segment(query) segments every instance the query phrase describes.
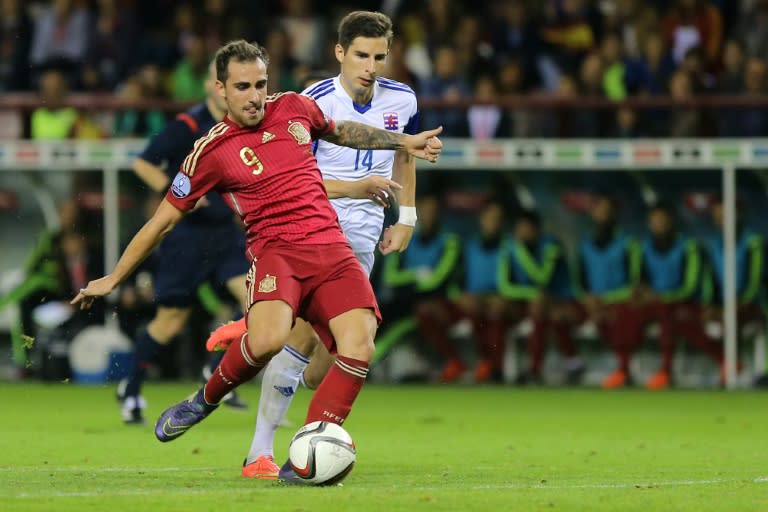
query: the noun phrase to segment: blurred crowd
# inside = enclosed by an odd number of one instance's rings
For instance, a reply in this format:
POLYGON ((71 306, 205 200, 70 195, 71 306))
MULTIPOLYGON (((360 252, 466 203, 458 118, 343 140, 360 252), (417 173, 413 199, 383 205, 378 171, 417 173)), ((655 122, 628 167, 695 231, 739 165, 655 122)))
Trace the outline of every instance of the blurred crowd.
MULTIPOLYGON (((493 101, 502 96, 537 95, 566 100, 583 96, 619 100, 635 96, 668 96, 681 101, 703 94, 759 95, 765 93, 768 44, 768 0, 494 0, 480 3, 463 0, 378 0, 345 1, 285 0, 268 3, 239 0, 203 0, 178 2, 169 0, 73 0, 32 1, 2 0, 0 4, 0 91, 39 91, 52 103, 60 102, 68 91, 111 93, 129 100, 158 99, 182 102, 201 101, 207 64, 217 46, 235 37, 259 41, 271 54, 269 72, 272 90, 296 90, 311 73, 334 74, 335 25, 342 15, 355 8, 382 10, 394 17, 396 35, 385 75, 413 86, 420 99, 493 101)), ((482 138, 516 136, 686 136, 707 135, 752 136, 765 133, 768 115, 764 109, 706 111, 692 108, 642 110, 620 109, 560 112, 502 108, 491 104, 462 109, 434 109, 424 112, 424 125, 443 124, 448 135, 482 138)), ((85 130, 86 136, 146 136, 156 132, 168 112, 138 110, 120 112, 106 124, 84 127, 64 122, 75 135, 85 130)))

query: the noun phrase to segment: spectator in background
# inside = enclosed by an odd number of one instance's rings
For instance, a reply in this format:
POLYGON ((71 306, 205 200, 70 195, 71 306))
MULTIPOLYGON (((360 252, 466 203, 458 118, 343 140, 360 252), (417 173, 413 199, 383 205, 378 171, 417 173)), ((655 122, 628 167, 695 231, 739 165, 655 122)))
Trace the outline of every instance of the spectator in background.
POLYGON ((288 34, 284 28, 278 26, 271 29, 267 34, 264 40, 264 44, 269 56, 269 62, 267 70, 270 81, 270 93, 300 90, 296 75, 298 63, 291 55, 290 41, 288 34))
POLYGON ((565 250, 561 243, 552 236, 542 233, 539 215, 531 210, 520 214, 515 224, 514 238, 506 243, 501 255, 499 275, 499 289, 505 299, 524 303, 533 326, 528 343, 529 364, 527 370, 521 373, 517 380, 519 384, 542 382, 542 372, 545 352, 551 334, 555 337, 560 351, 564 358, 567 372, 567 381, 572 384, 577 383, 583 371, 583 361, 579 356, 571 335, 571 330, 577 319, 573 314, 571 303, 574 298, 565 250))
POLYGON ((453 44, 462 14, 459 3, 449 0, 426 0, 426 9, 419 9, 415 14, 406 16, 402 22, 402 29, 409 44, 422 45, 429 55, 436 55, 441 46, 453 44))
MULTIPOLYGON (((511 325, 519 316, 514 310, 512 303, 501 296, 499 289, 499 276, 498 272, 504 232, 504 209, 502 203, 494 201, 486 205, 480 213, 480 233, 464 243, 462 252, 463 284, 461 294, 455 301, 455 305, 462 316, 469 319, 472 324, 472 336, 479 358, 474 374, 474 382, 501 381, 502 375, 506 333, 511 325)), ((455 364, 457 368, 463 367, 463 363, 459 359, 455 364)))
POLYGON ((282 0, 283 14, 278 20, 279 24, 285 29, 289 36, 289 55, 298 62, 302 64, 311 65, 322 61, 325 47, 322 43, 326 40, 325 27, 322 18, 315 14, 311 0, 282 0))
MULTIPOLYGON (((452 46, 444 45, 436 49, 434 64, 434 73, 429 79, 423 82, 420 88, 420 96, 424 98, 456 101, 471 96, 471 88, 465 77, 459 71, 456 51, 452 46)), ((429 126, 443 126, 445 135, 457 137, 467 136, 466 113, 460 109, 441 108, 428 110, 423 113, 423 124, 429 126)))
POLYGON ((419 218, 414 235, 404 253, 393 253, 385 259, 382 276, 383 284, 392 291, 394 299, 391 303, 397 308, 402 308, 405 304, 412 306, 419 333, 445 361, 439 378, 442 383, 457 380, 466 371, 466 367, 449 337, 449 329, 456 319, 455 310, 450 299, 455 298, 460 268, 461 243, 458 236, 441 228, 439 198, 432 193, 418 198, 417 207, 419 218))
MULTIPOLYGON (((571 110, 567 110, 563 109, 558 111, 544 111, 539 114, 539 121, 541 126, 540 131, 544 137, 556 137, 571 136, 576 133, 574 128, 576 113, 571 110)), ((565 74, 560 76, 557 89, 554 95, 555 98, 566 100, 575 100, 578 96, 578 83, 574 76, 569 74, 565 74)))
POLYGON ((629 370, 630 357, 643 340, 643 328, 647 320, 645 311, 632 301, 632 295, 639 282, 641 269, 640 248, 636 240, 620 231, 617 225, 618 215, 615 199, 605 194, 595 196, 590 214, 595 225, 594 235, 581 238, 578 250, 578 266, 577 293, 588 317, 596 324, 601 338, 613 348, 618 360, 617 369, 603 380, 602 385, 605 390, 623 387, 631 382, 629 370))
POLYGON ((582 60, 597 44, 601 37, 601 21, 600 14, 593 5, 585 0, 547 0, 545 4, 545 21, 541 32, 543 41, 549 45, 552 56, 558 64, 560 71, 566 73, 574 73, 580 68, 582 60))
POLYGON ((636 111, 627 107, 620 107, 615 110, 615 127, 613 137, 627 139, 636 138, 642 136, 644 132, 641 129, 636 111))
MULTIPOLYGON (((160 132, 166 123, 164 112, 153 110, 139 110, 130 108, 116 112, 113 136, 118 137, 137 137, 148 138, 160 132)), ((140 75, 134 75, 124 82, 117 93, 120 98, 127 101, 139 103, 143 100, 153 99, 150 92, 146 91, 140 75)))
POLYGON ((27 89, 29 82, 28 57, 30 49, 32 34, 32 24, 22 3, 18 0, 0 0, 0 91, 17 91, 27 89))
POLYGON ((493 32, 493 49, 497 59, 502 61, 501 68, 503 68, 504 62, 517 62, 521 68, 521 76, 526 77, 525 86, 538 85, 537 58, 542 49, 542 42, 538 31, 533 21, 526 3, 522 0, 513 0, 504 2, 497 2, 493 4, 491 13, 496 25, 493 32))
MULTIPOLYGON (((680 106, 672 110, 668 123, 669 136, 685 138, 698 136, 702 126, 702 116, 700 110, 695 107, 686 107, 680 106)), ((669 91, 673 100, 682 103, 693 100, 694 98, 692 81, 689 74, 683 70, 677 70, 672 74, 669 85, 669 91)))
POLYGON ((670 206, 660 203, 650 209, 648 216, 649 237, 644 241, 642 248, 643 268, 640 287, 636 298, 654 310, 652 314, 659 322, 659 341, 661 352, 661 367, 646 383, 647 389, 660 390, 670 386, 677 339, 684 338, 708 355, 721 366, 723 359, 721 347, 706 335, 701 320, 701 308, 699 303, 702 281, 702 256, 700 248, 694 239, 684 236, 677 231, 674 215, 670 206))
POLYGON ((750 8, 744 11, 740 17, 735 32, 736 36, 741 40, 748 56, 765 57, 768 53, 768 0, 753 0, 750 8))
MULTIPOLYGON (((502 59, 498 65, 497 78, 498 97, 524 95, 533 85, 532 78, 526 74, 525 68, 521 60, 514 58, 502 59)), ((536 135, 536 113, 526 109, 518 107, 505 110, 503 114, 509 119, 510 127, 510 136, 524 138, 536 135)))
POLYGON ((37 140, 59 140, 73 138, 77 135, 77 123, 80 115, 77 109, 66 105, 66 99, 69 93, 69 88, 64 74, 60 70, 52 69, 43 73, 40 80, 40 89, 39 93, 41 106, 33 110, 31 118, 31 138, 37 140))
MULTIPOLYGON (((590 53, 582 62, 579 77, 579 95, 594 98, 605 98, 604 81, 604 62, 599 53, 590 53)), ((604 134, 609 126, 609 111, 601 110, 579 109, 570 113, 572 125, 570 135, 576 137, 599 137, 604 134)))
POLYGON ((608 99, 619 101, 625 99, 627 95, 626 76, 626 66, 624 62, 622 42, 619 36, 614 33, 607 33, 604 38, 601 45, 601 55, 604 63, 603 80, 603 92, 608 99))
POLYGON ((205 97, 205 89, 204 84, 208 71, 209 57, 205 50, 205 43, 201 35, 195 34, 188 38, 182 59, 178 62, 171 75, 172 85, 172 98, 177 101, 185 102, 192 101, 202 101, 205 97))
POLYGON ((182 3, 177 5, 174 11, 173 25, 175 40, 175 52, 177 58, 186 54, 193 39, 200 37, 203 23, 198 16, 197 11, 191 3, 182 3))
POLYGON ((743 90, 744 84, 744 71, 746 59, 743 44, 737 39, 729 39, 725 44, 723 50, 723 68, 718 81, 718 91, 723 94, 738 94, 743 90))
POLYGON ((604 25, 603 29, 607 32, 613 32, 619 35, 627 57, 632 58, 638 58, 641 54, 648 34, 658 29, 659 23, 659 14, 655 7, 642 0, 611 0, 599 3, 603 9, 604 19, 604 25))
POLYGON ((664 35, 666 44, 670 47, 672 56, 676 63, 681 63, 687 51, 692 47, 700 46, 704 49, 708 68, 716 64, 719 57, 723 38, 723 23, 721 14, 715 6, 708 0, 676 0, 675 4, 668 13, 663 22, 664 35))
POLYGON ((88 55, 91 30, 91 19, 86 9, 78 5, 72 0, 53 0, 51 5, 44 7, 34 24, 34 32, 30 55, 30 63, 36 73, 52 66, 56 66, 64 71, 71 83, 78 84, 82 64, 88 55))
POLYGON ((713 91, 716 85, 715 77, 706 70, 706 58, 703 48, 699 46, 694 46, 687 50, 679 69, 687 72, 691 80, 695 94, 705 94, 713 91))
MULTIPOLYGON (((206 53, 212 55, 216 49, 229 41, 239 39, 251 39, 255 32, 251 26, 251 20, 240 12, 240 7, 237 3, 230 0, 204 0, 202 16, 205 21, 200 28, 205 42, 206 53)), ((264 16, 263 11, 259 14, 264 16)))
POLYGON ((469 77, 473 77, 479 74, 492 72, 494 69, 491 58, 493 53, 493 50, 489 42, 481 35, 480 20, 479 16, 473 16, 465 15, 460 18, 456 32, 453 38, 453 45, 457 52, 457 57, 458 67, 462 75, 469 77))
POLYGON ((498 94, 496 83, 493 77, 486 75, 480 75, 475 82, 475 89, 474 100, 478 102, 488 102, 484 105, 474 105, 468 109, 467 114, 468 129, 470 137, 476 140, 487 140, 495 138, 506 138, 511 136, 510 121, 505 110, 501 107, 492 103, 497 100, 498 94))
POLYGON ((117 0, 98 0, 94 26, 92 28, 91 42, 87 56, 84 80, 87 89, 93 90, 95 85, 111 91, 126 77, 126 73, 133 68, 135 54, 137 31, 136 21, 133 10, 125 6, 119 5, 117 0))
POLYGON ((675 66, 664 44, 662 35, 657 32, 652 32, 647 35, 644 43, 640 58, 633 61, 628 65, 626 79, 630 94, 653 95, 661 95, 666 93, 669 77, 675 66))
MULTIPOLYGON (((728 135, 732 136, 747 137, 763 137, 768 131, 768 112, 765 107, 750 107, 752 108, 739 109, 736 120, 729 131, 728 135)), ((766 91, 766 59, 755 57, 750 57, 746 63, 744 71, 743 87, 742 94, 748 96, 756 96, 765 95, 766 91)))

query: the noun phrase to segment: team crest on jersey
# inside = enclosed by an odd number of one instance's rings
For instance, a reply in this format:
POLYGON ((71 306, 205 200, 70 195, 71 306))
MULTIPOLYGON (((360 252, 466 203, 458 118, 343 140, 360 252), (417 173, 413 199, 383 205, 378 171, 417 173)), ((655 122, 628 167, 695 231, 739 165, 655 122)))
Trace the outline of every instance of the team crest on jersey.
POLYGON ((259 282, 258 291, 260 293, 269 293, 275 291, 277 288, 276 280, 276 276, 268 274, 259 282))
POLYGON ((311 136, 307 129, 299 122, 293 121, 289 123, 288 130, 290 134, 294 137, 299 145, 303 145, 311 143, 311 136))
POLYGON ((263 132, 261 143, 264 144, 274 139, 275 135, 267 131, 263 132))
POLYGON ((239 155, 244 164, 252 168, 252 175, 259 175, 264 171, 264 167, 255 153, 254 150, 247 146, 242 148, 241 149, 239 155))
POLYGON ((383 112, 384 127, 385 129, 395 131, 399 129, 399 117, 397 112, 383 112))

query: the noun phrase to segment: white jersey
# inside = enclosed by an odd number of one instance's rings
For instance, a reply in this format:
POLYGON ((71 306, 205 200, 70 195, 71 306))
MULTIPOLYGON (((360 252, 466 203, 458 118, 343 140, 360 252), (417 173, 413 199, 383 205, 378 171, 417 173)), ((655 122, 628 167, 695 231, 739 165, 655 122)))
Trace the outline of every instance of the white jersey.
MULTIPOLYGON (((343 88, 338 76, 315 83, 302 93, 313 98, 327 117, 337 120, 349 120, 392 131, 414 134, 418 131, 418 111, 415 93, 409 86, 396 81, 380 77, 376 79, 372 101, 366 105, 357 105, 343 88)), ((389 150, 359 150, 336 145, 319 139, 314 145, 316 158, 324 179, 351 181, 361 180, 372 174, 391 178, 395 151, 389 150)), ((360 253, 374 252, 382 230, 384 212, 382 207, 367 199, 338 198, 331 201, 337 213, 342 228, 354 252, 360 253)))

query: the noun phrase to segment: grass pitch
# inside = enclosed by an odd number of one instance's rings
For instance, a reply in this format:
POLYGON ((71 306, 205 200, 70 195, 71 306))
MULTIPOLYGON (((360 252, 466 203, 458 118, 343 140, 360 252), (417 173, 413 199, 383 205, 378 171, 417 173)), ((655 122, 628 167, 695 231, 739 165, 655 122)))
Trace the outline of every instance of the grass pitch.
MULTIPOLYGON (((0 384, 0 510, 5 511, 256 511, 318 512, 323 511, 584 511, 767 511, 768 503, 768 393, 683 392, 650 394, 639 391, 608 393, 592 390, 524 390, 502 387, 366 387, 346 426, 358 446, 358 463, 342 487, 322 488, 295 487, 243 479, 238 472, 250 441, 259 388, 247 385, 242 391, 253 407, 246 414, 221 409, 180 439, 166 445, 155 441, 151 428, 127 427, 120 423, 112 387, 88 388, 65 385, 0 384)), ((151 423, 163 408, 190 393, 196 385, 153 385, 146 387, 151 423)), ((279 430, 276 447, 278 462, 284 461, 290 436, 301 423, 310 395, 305 389, 298 396, 288 416, 297 426, 279 430)))

